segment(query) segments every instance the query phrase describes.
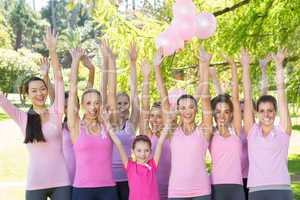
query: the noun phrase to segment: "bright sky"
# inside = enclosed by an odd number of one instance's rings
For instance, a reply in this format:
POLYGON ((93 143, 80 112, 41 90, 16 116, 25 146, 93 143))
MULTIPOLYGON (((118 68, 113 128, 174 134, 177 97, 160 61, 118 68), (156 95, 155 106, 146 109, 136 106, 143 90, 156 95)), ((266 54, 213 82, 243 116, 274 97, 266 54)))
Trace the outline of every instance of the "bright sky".
POLYGON ((35 1, 36 10, 39 11, 41 10, 41 8, 46 6, 49 0, 26 0, 27 3, 32 7, 33 7, 33 1, 35 1))

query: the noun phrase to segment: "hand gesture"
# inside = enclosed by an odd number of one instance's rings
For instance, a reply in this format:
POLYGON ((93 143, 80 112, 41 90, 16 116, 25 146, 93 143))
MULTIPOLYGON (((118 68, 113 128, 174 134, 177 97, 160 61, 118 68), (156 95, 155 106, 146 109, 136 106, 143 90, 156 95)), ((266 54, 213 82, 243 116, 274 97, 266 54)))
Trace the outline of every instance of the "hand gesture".
POLYGON ((133 41, 130 45, 130 49, 128 53, 129 53, 130 60, 132 61, 136 61, 137 59, 138 52, 137 54, 138 51, 135 43, 133 41))
POLYGON ((103 121, 107 128, 108 127, 112 124, 110 124, 110 120, 112 115, 111 108, 110 110, 109 106, 106 106, 102 108, 102 117, 103 121))
POLYGON ((57 41, 58 35, 55 31, 56 30, 51 30, 51 28, 48 28, 46 32, 46 34, 43 38, 43 40, 46 46, 49 50, 55 50, 56 48, 57 41))
POLYGON ((212 55, 206 52, 204 48, 202 46, 199 51, 199 61, 205 63, 209 63, 212 57, 212 55))
POLYGON ((151 69, 150 65, 146 59, 145 58, 142 62, 142 67, 141 68, 143 76, 144 77, 149 77, 151 73, 151 69))
POLYGON ((82 61, 84 66, 88 69, 90 70, 90 69, 94 68, 94 65, 92 64, 92 60, 89 58, 87 54, 84 54, 81 58, 82 61))
POLYGON ((223 57, 228 63, 229 64, 232 66, 236 64, 235 63, 233 59, 234 58, 232 58, 227 55, 223 53, 222 55, 223 57))
POLYGON ((250 61, 250 56, 248 51, 244 48, 242 48, 241 51, 241 63, 244 68, 247 67, 249 67, 250 61))
POLYGON ((155 67, 159 67, 162 62, 164 58, 163 53, 163 49, 161 48, 159 48, 154 58, 153 62, 155 67))
POLYGON ((276 65, 281 64, 282 64, 285 59, 286 58, 288 53, 287 50, 288 49, 282 48, 284 49, 280 49, 276 54, 272 54, 272 59, 275 61, 276 65))
POLYGON ((48 58, 44 57, 40 59, 40 72, 42 76, 44 76, 48 75, 49 70, 50 66, 49 61, 48 63, 48 58))
POLYGON ((73 61, 79 62, 81 58, 85 53, 85 51, 83 49, 79 48, 73 48, 75 49, 71 49, 70 52, 73 62, 75 62, 73 61))
POLYGON ((262 69, 262 71, 266 71, 267 64, 271 61, 272 57, 271 59, 271 55, 269 55, 265 58, 260 60, 259 62, 262 69))

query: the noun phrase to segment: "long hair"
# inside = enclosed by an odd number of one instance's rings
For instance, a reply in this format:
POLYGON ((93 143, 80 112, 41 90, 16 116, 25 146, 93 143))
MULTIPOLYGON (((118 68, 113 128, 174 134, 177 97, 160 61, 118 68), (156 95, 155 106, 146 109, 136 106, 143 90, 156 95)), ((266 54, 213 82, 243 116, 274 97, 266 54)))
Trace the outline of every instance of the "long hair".
MULTIPOLYGON (((46 138, 45 140, 42 130, 42 127, 41 116, 33 110, 33 106, 31 106, 27 113, 27 117, 26 132, 24 142, 25 143, 46 142, 46 138)), ((36 77, 31 77, 30 79, 25 82, 22 86, 20 90, 21 95, 23 95, 28 94, 29 86, 30 82, 35 81, 42 81, 45 86, 47 87, 47 86, 43 79, 36 77)))

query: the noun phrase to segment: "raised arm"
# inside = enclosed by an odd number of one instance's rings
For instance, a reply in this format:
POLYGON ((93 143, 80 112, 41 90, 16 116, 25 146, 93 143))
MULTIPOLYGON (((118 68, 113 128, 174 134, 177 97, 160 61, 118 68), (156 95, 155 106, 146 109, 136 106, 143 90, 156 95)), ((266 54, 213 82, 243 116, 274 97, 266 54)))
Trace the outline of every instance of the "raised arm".
POLYGON ((274 62, 275 60, 276 70, 276 81, 278 100, 278 106, 280 121, 280 125, 288 135, 290 135, 292 131, 292 126, 291 119, 289 114, 287 98, 286 96, 285 89, 284 77, 283 62, 287 55, 287 51, 286 49, 282 49, 277 52, 278 53, 272 55, 274 62))
POLYGON ((77 99, 77 93, 78 87, 77 89, 78 82, 77 84, 78 78, 78 69, 80 60, 84 52, 82 49, 76 48, 69 51, 72 57, 71 71, 70 80, 69 96, 68 101, 68 105, 67 116, 68 120, 67 121, 68 127, 70 131, 72 141, 74 144, 79 134, 80 128, 80 124, 79 109, 77 99))
POLYGON ((89 75, 87 84, 86 89, 93 88, 94 84, 95 70, 95 68, 91 60, 88 56, 87 54, 86 54, 82 56, 82 60, 83 64, 89 71, 89 75))
POLYGON ((130 120, 133 125, 134 129, 136 129, 138 125, 139 121, 140 109, 139 110, 140 106, 139 98, 137 92, 137 78, 136 65, 137 57, 138 53, 137 48, 135 43, 131 43, 129 53, 131 70, 130 71, 130 91, 131 107, 131 111, 130 120))
POLYGON ((127 154, 122 144, 122 143, 116 134, 116 128, 115 128, 111 125, 110 120, 112 116, 111 110, 107 107, 105 109, 104 107, 102 114, 102 118, 110 136, 113 142, 117 148, 119 152, 120 156, 120 157, 125 168, 127 168, 128 160, 127 154))
POLYGON ((108 76, 109 60, 108 45, 108 44, 106 40, 103 40, 100 46, 100 48, 102 56, 103 62, 101 67, 100 68, 100 90, 102 97, 102 104, 106 106, 107 104, 107 94, 108 76))
POLYGON ((160 96, 160 100, 162 105, 162 109, 164 122, 167 122, 167 120, 169 116, 170 108, 170 104, 168 98, 168 93, 165 85, 164 82, 161 71, 161 66, 160 66, 163 60, 163 53, 162 49, 158 49, 158 51, 155 56, 154 60, 155 76, 157 84, 157 86, 160 96))
POLYGON ((222 91, 221 86, 219 80, 217 76, 217 73, 215 67, 210 67, 209 70, 209 74, 211 79, 212 79, 214 87, 216 94, 217 95, 224 94, 224 91, 222 91))
POLYGON ((250 73, 250 57, 248 52, 246 49, 242 49, 241 52, 241 64, 243 68, 243 81, 244 101, 244 115, 243 119, 244 129, 246 133, 247 134, 248 134, 254 123, 253 109, 252 96, 251 88, 250 73))
POLYGON ((150 105, 149 86, 150 80, 151 68, 150 64, 145 60, 143 60, 142 65, 143 84, 142 89, 141 103, 140 122, 140 134, 148 135, 150 136, 149 118, 150 112, 150 105))
POLYGON ((200 81, 199 86, 201 87, 200 92, 201 90, 200 96, 202 107, 202 121, 201 126, 207 140, 210 140, 212 133, 212 129, 213 123, 212 118, 212 112, 210 100, 209 83, 209 66, 212 55, 208 54, 203 48, 200 49, 199 58, 199 79, 200 81))
POLYGON ((233 111, 233 124, 235 131, 238 134, 236 135, 240 135, 242 120, 240 104, 239 98, 239 94, 238 79, 237 68, 236 64, 230 57, 226 57, 227 61, 231 66, 232 83, 231 87, 232 91, 232 95, 233 111))
MULTIPOLYGON (((157 166, 158 166, 160 159, 162 151, 163 145, 164 142, 170 132, 171 128, 170 126, 165 126, 161 132, 161 134, 158 140, 155 151, 153 158, 157 166)), ((171 121, 170 123, 166 123, 171 125, 171 121)))
POLYGON ((49 76, 49 71, 50 65, 48 61, 48 58, 44 57, 40 59, 40 72, 43 79, 47 86, 50 100, 51 104, 54 102, 55 97, 55 93, 53 84, 52 84, 50 79, 49 76))
POLYGON ((107 97, 107 104, 111 110, 112 112, 112 117, 111 122, 113 126, 117 126, 118 124, 117 111, 116 94, 117 84, 116 80, 117 76, 116 69, 116 60, 117 56, 113 53, 111 48, 109 46, 105 47, 107 48, 109 55, 109 63, 108 78, 107 97))

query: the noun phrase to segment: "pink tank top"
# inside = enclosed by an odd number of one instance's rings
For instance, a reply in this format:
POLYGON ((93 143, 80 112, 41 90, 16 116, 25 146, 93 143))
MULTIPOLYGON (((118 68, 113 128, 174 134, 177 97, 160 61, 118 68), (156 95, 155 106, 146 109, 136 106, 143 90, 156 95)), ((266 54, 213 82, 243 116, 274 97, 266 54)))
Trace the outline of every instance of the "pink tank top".
POLYGON ((220 184, 242 184, 241 157, 241 142, 239 136, 236 135, 233 129, 230 129, 231 136, 226 138, 220 135, 216 129, 211 141, 210 148, 211 155, 212 159, 212 163, 211 180, 213 185, 220 184))
MULTIPOLYGON (((169 181, 171 166, 171 158, 170 141, 167 139, 166 139, 162 147, 162 152, 158 167, 157 172, 157 180, 159 188, 160 198, 160 200, 166 200, 168 197, 168 189, 169 181)), ((152 145, 152 151, 154 154, 157 145, 158 139, 159 138, 155 135, 152 135, 151 139, 152 145)))
POLYGON ((74 183, 74 187, 83 188, 90 188, 112 186, 116 186, 112 176, 112 142, 104 126, 101 127, 101 134, 97 135, 90 135, 85 127, 81 125, 80 130, 80 134, 77 139, 74 145, 74 150, 76 158, 76 170, 74 183))
POLYGON ((208 142, 201 130, 198 126, 195 131, 191 135, 185 136, 180 126, 175 131, 171 139, 170 145, 171 149, 171 171, 169 183, 169 198, 176 198, 191 197, 202 196, 211 194, 211 188, 210 179, 207 172, 205 163, 207 148, 208 150, 208 142))
MULTIPOLYGON (((123 182, 128 180, 126 173, 124 169, 124 166, 120 157, 120 155, 115 145, 113 145, 113 152, 112 169, 114 180, 117 182, 123 182)), ((126 121, 125 127, 117 133, 118 138, 120 139, 124 148, 126 152, 128 157, 131 157, 131 147, 134 137, 134 129, 132 125, 129 121, 126 121)))
POLYGON ((148 161, 146 165, 139 164, 130 160, 128 162, 126 171, 127 170, 129 186, 130 190, 129 191, 129 200, 157 200, 161 199, 159 197, 157 181, 156 175, 157 171, 157 166, 153 159, 152 159, 148 161))
POLYGON ((242 176, 243 178, 247 178, 248 177, 249 167, 248 150, 248 145, 247 136, 243 128, 241 130, 240 137, 242 145, 241 162, 242 172, 242 176))
POLYGON ((71 183, 73 184, 74 180, 75 172, 75 156, 70 134, 67 128, 65 127, 63 127, 63 153, 66 163, 68 170, 69 175, 71 183))
POLYGON ((288 172, 288 168, 287 161, 288 157, 289 139, 290 139, 289 135, 284 132, 281 127, 275 126, 268 136, 264 137, 260 125, 256 124, 255 123, 249 132, 248 139, 249 165, 248 187, 253 187, 271 185, 290 185, 290 177, 288 172))
MULTIPOLYGON (((64 110, 64 85, 63 81, 55 81, 55 99, 53 105, 49 109, 49 121, 42 124, 42 129, 46 142, 31 143, 27 143, 26 147, 29 153, 29 163, 27 175, 27 183, 26 190, 37 190, 70 185, 70 182, 65 160, 62 151, 62 127, 61 123, 64 110)), ((27 113, 20 110, 8 101, 4 96, 0 95, 0 105, 8 114, 20 127, 23 135, 25 136, 26 132, 27 118, 27 113)), ((10 130, 1 130, 5 132, 10 130)))

